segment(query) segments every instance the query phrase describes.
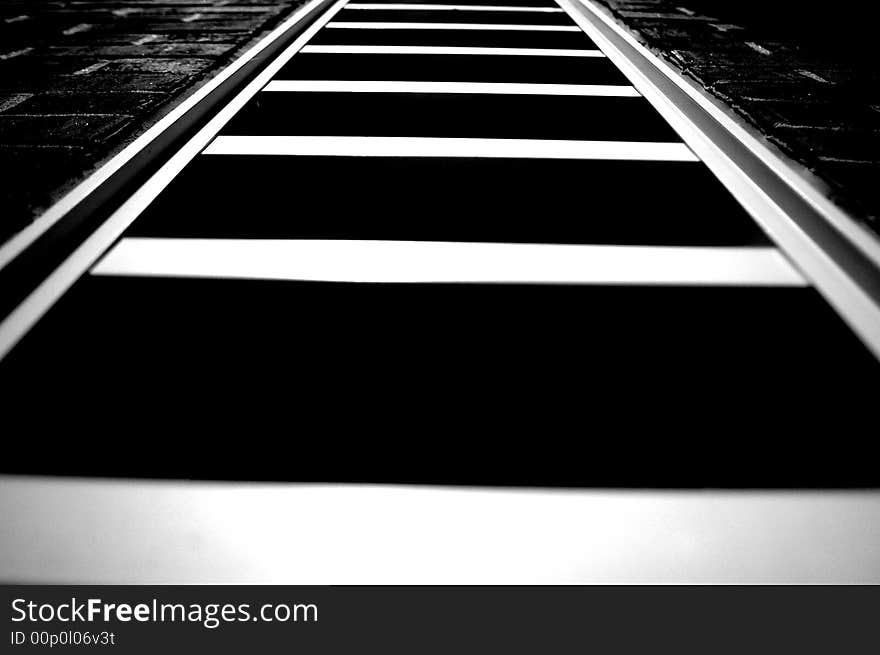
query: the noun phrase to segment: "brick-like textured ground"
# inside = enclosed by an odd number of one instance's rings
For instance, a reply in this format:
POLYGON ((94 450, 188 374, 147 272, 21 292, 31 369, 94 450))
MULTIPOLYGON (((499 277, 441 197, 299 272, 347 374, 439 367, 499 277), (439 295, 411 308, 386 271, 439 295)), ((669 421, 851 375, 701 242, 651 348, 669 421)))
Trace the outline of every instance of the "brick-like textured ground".
POLYGON ((865 5, 814 6, 792 0, 720 2, 716 0, 599 0, 645 43, 734 109, 788 155, 807 167, 830 186, 833 197, 880 235, 880 69, 875 48, 876 24, 865 5))
POLYGON ((0 0, 0 200, 0 242, 32 220, 37 214, 152 123, 179 98, 212 75, 301 4, 301 0, 0 0))

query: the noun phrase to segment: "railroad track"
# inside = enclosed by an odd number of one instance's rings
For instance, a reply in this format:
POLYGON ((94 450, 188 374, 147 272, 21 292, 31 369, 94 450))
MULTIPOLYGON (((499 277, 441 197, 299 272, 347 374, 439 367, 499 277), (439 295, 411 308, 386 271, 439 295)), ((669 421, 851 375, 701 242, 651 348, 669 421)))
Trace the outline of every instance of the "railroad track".
POLYGON ((590 3, 546 0, 458 0, 417 3, 312 0, 270 38, 0 250, 3 277, 0 373, 9 414, 27 420, 64 417, 70 429, 95 435, 92 454, 80 442, 49 459, 24 460, 23 470, 180 476, 576 484, 770 486, 875 485, 879 478, 859 455, 867 440, 859 421, 871 416, 880 340, 880 248, 869 236, 713 105, 639 46, 590 3), (199 440, 233 425, 247 435, 277 434, 298 453, 293 459, 233 454, 199 440), (143 434, 160 455, 130 454, 119 442, 143 434), (547 456, 511 444, 518 430, 545 441, 547 456), (819 452, 805 445, 801 429, 826 430, 828 442, 819 452), (416 462, 391 464, 402 448, 416 462), (658 444, 653 432, 675 434, 675 440, 658 444))

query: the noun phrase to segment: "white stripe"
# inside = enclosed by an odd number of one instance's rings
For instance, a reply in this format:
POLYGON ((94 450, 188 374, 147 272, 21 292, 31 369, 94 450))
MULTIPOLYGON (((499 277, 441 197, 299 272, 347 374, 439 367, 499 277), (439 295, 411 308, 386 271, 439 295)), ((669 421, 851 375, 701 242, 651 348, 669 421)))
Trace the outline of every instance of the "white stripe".
POLYGON ((639 93, 632 87, 624 85, 531 84, 511 83, 418 82, 380 81, 309 80, 276 80, 269 83, 263 90, 269 92, 342 92, 365 93, 422 93, 426 94, 443 93, 470 94, 550 95, 621 97, 639 97, 639 93))
MULTIPOLYGON (((84 580, 114 584, 271 585, 539 585, 845 585, 880 584, 880 490, 691 490, 474 487, 404 484, 274 483, 19 476, 0 477, 1 578, 27 584, 78 584, 84 580)), ((571 378, 596 380, 595 371, 571 368, 571 378)), ((753 369, 756 375, 777 375, 774 361, 753 369)), ((633 412, 646 385, 620 391, 633 394, 633 412)), ((516 371, 518 352, 511 351, 510 370, 516 371)), ((304 371, 284 370, 286 376, 300 376, 304 371)), ((674 424, 674 419, 662 416, 657 423, 674 424)), ((846 593, 861 594, 863 589, 846 587, 846 593)))
POLYGON ((587 50, 565 49, 531 48, 458 47, 450 46, 386 46, 364 45, 307 45, 301 49, 301 53, 316 54, 402 54, 415 55, 419 54, 436 55, 492 55, 515 56, 552 56, 601 58, 605 55, 599 50, 595 49, 587 50))
POLYGON ((537 31, 560 32, 581 32, 580 28, 575 25, 570 26, 564 25, 532 25, 518 24, 444 23, 410 22, 358 22, 338 21, 327 24, 325 28, 348 29, 378 29, 401 30, 469 30, 492 31, 537 31))
POLYGON ((684 143, 510 139, 398 137, 284 136, 280 135, 256 136, 218 136, 203 152, 207 155, 263 155, 330 156, 417 157, 535 158, 556 159, 646 160, 653 161, 699 161, 684 143))
POLYGON ((662 247, 394 241, 124 238, 91 270, 94 275, 106 275, 357 282, 413 283, 430 282, 632 284, 667 285, 760 285, 805 286, 805 282, 775 248, 662 247))
POLYGON ((445 10, 468 11, 526 12, 545 13, 563 13, 562 9, 557 7, 527 6, 466 5, 434 4, 389 3, 385 4, 379 3, 350 3, 345 6, 344 10, 420 10, 441 11, 445 10))

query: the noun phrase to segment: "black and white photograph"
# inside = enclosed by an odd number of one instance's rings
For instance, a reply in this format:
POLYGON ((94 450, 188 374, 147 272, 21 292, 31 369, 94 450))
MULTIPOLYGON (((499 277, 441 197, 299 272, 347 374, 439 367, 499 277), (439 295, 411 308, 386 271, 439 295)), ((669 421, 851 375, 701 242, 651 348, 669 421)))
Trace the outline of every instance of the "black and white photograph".
POLYGON ((617 652, 867 652, 880 581, 880 69, 871 4, 734 0, 0 0, 0 568, 10 652, 49 648, 240 652, 465 651, 567 652, 586 647, 617 652))

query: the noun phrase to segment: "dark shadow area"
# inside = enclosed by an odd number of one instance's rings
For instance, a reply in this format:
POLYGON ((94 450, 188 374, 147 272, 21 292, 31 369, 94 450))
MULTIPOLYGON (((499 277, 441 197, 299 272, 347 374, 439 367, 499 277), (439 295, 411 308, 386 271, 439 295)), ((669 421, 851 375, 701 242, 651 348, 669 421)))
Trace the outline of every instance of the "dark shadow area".
POLYGON ((876 69, 876 21, 878 14, 875 2, 861 2, 837 4, 801 2, 794 0, 736 0, 684 0, 680 4, 699 13, 716 17, 726 22, 742 26, 758 37, 772 39, 785 39, 801 43, 804 48, 816 56, 843 61, 852 64, 876 69))
POLYGON ((871 447, 872 391, 860 381, 877 375, 877 364, 815 293, 809 290, 493 285, 399 285, 92 278, 83 280, 0 366, 6 425, 28 426, 8 429, 1 466, 3 472, 177 478, 621 487, 863 487, 880 485, 871 447))

